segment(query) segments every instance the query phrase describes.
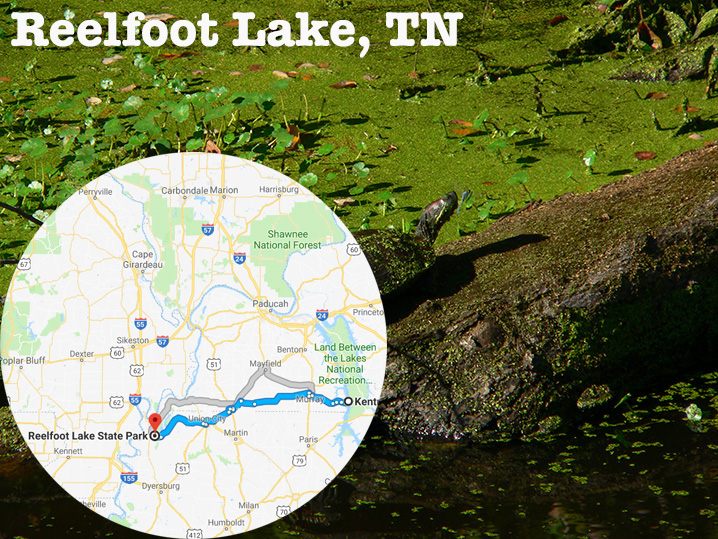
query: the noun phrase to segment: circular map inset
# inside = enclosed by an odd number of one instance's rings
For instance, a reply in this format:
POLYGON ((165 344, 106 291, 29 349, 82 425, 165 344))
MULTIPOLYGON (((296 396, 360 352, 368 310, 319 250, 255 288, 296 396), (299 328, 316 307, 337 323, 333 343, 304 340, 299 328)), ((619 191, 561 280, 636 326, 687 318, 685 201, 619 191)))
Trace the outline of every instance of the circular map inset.
POLYGON ((191 153, 158 156, 125 165, 86 185, 53 213, 28 245, 8 291, 0 334, 2 373, 12 412, 31 451, 56 482, 81 503, 104 517, 135 530, 163 536, 194 539, 236 534, 259 527, 291 513, 322 490, 340 471, 358 447, 372 420, 381 391, 386 361, 386 330, 380 295, 370 267, 348 230, 326 205, 301 186, 268 167, 226 155, 191 153))

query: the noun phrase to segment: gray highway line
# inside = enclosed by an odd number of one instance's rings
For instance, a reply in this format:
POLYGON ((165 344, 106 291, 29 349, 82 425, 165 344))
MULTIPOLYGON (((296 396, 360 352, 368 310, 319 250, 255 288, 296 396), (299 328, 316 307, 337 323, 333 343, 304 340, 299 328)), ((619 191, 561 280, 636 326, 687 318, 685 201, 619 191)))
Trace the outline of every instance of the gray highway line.
POLYGON ((315 384, 310 381, 305 382, 297 381, 292 381, 272 373, 271 367, 259 367, 252 375, 245 386, 241 389, 233 400, 228 400, 214 399, 206 397, 187 397, 183 399, 169 398, 165 403, 160 413, 163 421, 173 406, 179 407, 198 404, 222 407, 226 408, 235 404, 239 398, 243 398, 252 390, 257 380, 263 376, 269 380, 289 388, 298 389, 305 389, 315 392, 315 384))
POLYGON ((267 367, 265 370, 264 376, 269 380, 287 387, 297 389, 306 389, 315 392, 315 385, 312 381, 306 382, 292 381, 272 373, 271 367, 267 367))

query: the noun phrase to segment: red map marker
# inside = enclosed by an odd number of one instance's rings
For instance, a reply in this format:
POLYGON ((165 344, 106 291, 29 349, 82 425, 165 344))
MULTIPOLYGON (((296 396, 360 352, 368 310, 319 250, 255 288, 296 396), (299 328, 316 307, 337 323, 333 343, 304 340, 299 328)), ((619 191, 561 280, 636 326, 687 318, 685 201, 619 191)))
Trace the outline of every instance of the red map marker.
POLYGON ((149 419, 150 424, 154 431, 156 432, 158 427, 162 420, 161 415, 157 413, 152 413, 154 414, 150 414, 149 419))

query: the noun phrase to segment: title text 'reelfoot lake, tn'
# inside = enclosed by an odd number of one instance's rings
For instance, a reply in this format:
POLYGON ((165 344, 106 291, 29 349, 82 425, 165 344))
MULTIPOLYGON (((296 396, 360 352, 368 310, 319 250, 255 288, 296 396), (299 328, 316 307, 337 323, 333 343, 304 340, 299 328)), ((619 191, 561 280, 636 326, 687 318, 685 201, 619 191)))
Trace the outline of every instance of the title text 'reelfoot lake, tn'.
MULTIPOLYGON (((186 47, 194 45, 199 35, 200 43, 206 47, 215 47, 219 41, 219 35, 212 29, 219 24, 206 12, 195 22, 181 18, 168 25, 165 21, 149 17, 138 11, 130 12, 118 25, 118 17, 116 12, 105 12, 101 14, 106 20, 106 29, 99 20, 87 19, 77 24, 67 19, 56 20, 46 27, 44 16, 36 12, 14 12, 11 16, 17 23, 17 37, 10 42, 14 47, 47 46, 68 47, 76 41, 86 47, 134 47, 144 44, 151 47, 165 46, 169 40, 173 46, 186 47)), ((297 12, 295 24, 285 19, 272 20, 264 29, 252 28, 251 22, 255 17, 254 12, 235 12, 232 17, 237 23, 237 37, 231 42, 234 47, 258 46, 289 47, 330 46, 349 47, 355 43, 355 27, 350 20, 338 20, 332 23, 325 20, 310 20, 308 12, 297 12)), ((385 22, 386 28, 396 28, 396 37, 390 40, 390 46, 415 46, 415 40, 408 37, 408 27, 417 28, 421 27, 425 37, 419 41, 421 46, 456 46, 458 39, 458 21, 464 18, 461 12, 386 12, 385 22)), ((368 36, 360 36, 356 41, 361 48, 360 57, 364 57, 372 44, 368 36)))

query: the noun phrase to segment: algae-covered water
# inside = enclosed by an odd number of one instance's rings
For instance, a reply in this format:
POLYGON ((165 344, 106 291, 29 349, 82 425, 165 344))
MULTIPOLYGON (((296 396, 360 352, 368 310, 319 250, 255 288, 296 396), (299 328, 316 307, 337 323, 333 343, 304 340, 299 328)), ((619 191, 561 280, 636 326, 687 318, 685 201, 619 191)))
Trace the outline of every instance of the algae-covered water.
MULTIPOLYGON (((616 408, 608 409, 574 432, 551 439, 515 442, 498 445, 472 445, 435 440, 401 440, 375 430, 336 480, 316 498, 288 518, 244 536, 249 537, 481 537, 648 538, 715 537, 718 533, 718 375, 708 375, 675 385, 663 392, 637 398, 629 396, 616 408)), ((20 453, 10 451, 14 456, 4 455, 0 469, 0 511, 3 537, 81 536, 130 538, 144 536, 121 528, 87 510, 58 487, 32 458, 22 461, 20 453)), ((7 431, 8 413, 4 407, 1 418, 7 431)))
MULTIPOLYGON (((385 26, 387 11, 414 11, 414 2, 354 0, 312 0, 301 3, 312 19, 351 19, 358 35, 370 37, 370 51, 361 59, 359 47, 233 47, 232 13, 238 9, 256 12, 256 30, 276 18, 294 21, 295 3, 212 2, 211 16, 219 22, 217 47, 107 48, 10 47, 16 24, 9 16, 15 9, 39 10, 35 4, 20 0, 0 5, 0 156, 0 197, 31 211, 50 211, 81 185, 119 164, 159 152, 201 149, 211 139, 223 152, 257 159, 297 179, 308 173, 312 190, 324 199, 350 227, 411 229, 421 208, 450 190, 474 192, 470 204, 441 231, 440 244, 477 230, 533 200, 549 199, 566 192, 584 192, 628 174, 635 174, 716 138, 715 100, 705 100, 705 80, 637 84, 613 79, 639 58, 619 50, 581 59, 562 60, 558 54, 582 29, 601 20, 602 15, 593 4, 576 1, 538 2, 431 2, 432 11, 463 11, 456 47, 391 47, 394 32, 385 26), (190 104, 174 105, 192 93, 201 96, 190 104)), ((204 3, 186 0, 117 3, 109 0, 101 4, 44 2, 41 10, 48 22, 70 16, 76 21, 98 16, 95 11, 140 9, 146 13, 165 14, 192 20, 206 10, 204 3)), ((37 228, 3 210, 0 259, 16 257, 37 228)), ((6 288, 13 267, 0 268, 0 287, 6 288)), ((421 28, 409 36, 421 39, 421 28)))
MULTIPOLYGON (((308 174, 307 182, 352 227, 410 229, 421 208, 449 190, 472 190, 473 198, 442 231, 439 244, 476 231, 533 200, 548 199, 569 191, 582 192, 656 165, 717 137, 716 99, 705 99, 705 79, 637 84, 614 78, 639 58, 620 49, 579 59, 561 60, 557 53, 582 29, 604 16, 592 2, 428 1, 426 10, 463 12, 458 47, 390 47, 393 36, 383 23, 386 11, 414 11, 415 1, 313 0, 300 2, 313 18, 352 19, 359 35, 371 36, 371 51, 360 59, 358 47, 231 48, 233 10, 255 10, 258 28, 275 18, 292 19, 297 2, 172 1, 44 2, 42 6, 21 0, 0 6, 0 200, 30 212, 51 211, 83 183, 124 162, 159 152, 202 148, 211 139, 223 152, 257 158, 297 179, 308 174), (159 49, 12 48, 8 43, 15 29, 9 15, 14 9, 41 10, 48 19, 59 19, 68 8, 79 21, 100 10, 163 12, 190 19, 210 9, 223 45, 213 49, 159 49), (203 106, 165 108, 192 93, 202 93, 203 106), (238 91, 252 105, 222 109, 238 91)), ((717 537, 718 433, 716 377, 708 374, 646 396, 631 396, 598 412, 593 421, 552 439, 477 446, 439 440, 396 439, 377 426, 333 485, 299 513, 247 537, 304 536, 329 537, 717 537)), ((0 427, 0 537, 140 537, 94 515, 64 493, 25 452, 5 408, 1 408, 0 427)), ((14 213, 0 212, 0 259, 17 258, 37 228, 14 213)), ((0 295, 4 294, 14 266, 0 267, 0 295)))

